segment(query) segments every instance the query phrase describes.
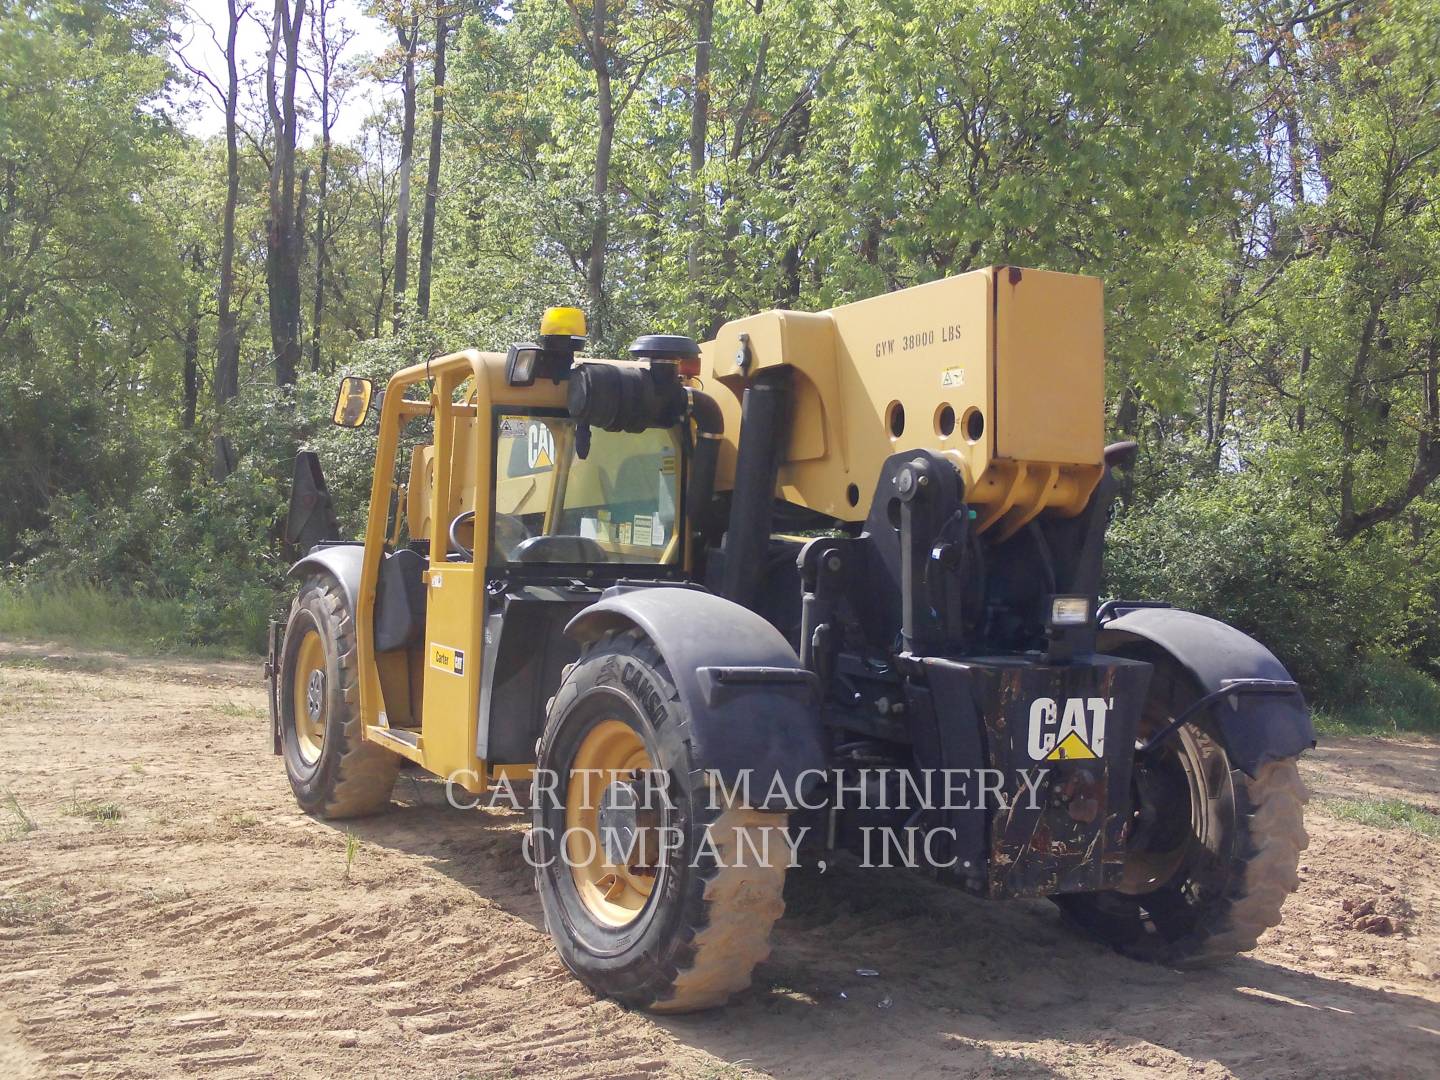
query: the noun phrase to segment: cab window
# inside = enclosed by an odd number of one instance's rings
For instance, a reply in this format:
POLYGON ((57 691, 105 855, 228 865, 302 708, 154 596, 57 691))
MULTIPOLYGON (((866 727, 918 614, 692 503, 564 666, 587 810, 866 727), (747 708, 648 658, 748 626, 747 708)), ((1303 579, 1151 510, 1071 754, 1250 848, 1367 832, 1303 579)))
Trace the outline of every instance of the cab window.
POLYGON ((513 412, 498 413, 495 424, 495 492, 489 561, 493 565, 538 563, 623 564, 678 564, 682 447, 674 429, 652 429, 639 433, 612 433, 580 425, 566 416, 513 412))

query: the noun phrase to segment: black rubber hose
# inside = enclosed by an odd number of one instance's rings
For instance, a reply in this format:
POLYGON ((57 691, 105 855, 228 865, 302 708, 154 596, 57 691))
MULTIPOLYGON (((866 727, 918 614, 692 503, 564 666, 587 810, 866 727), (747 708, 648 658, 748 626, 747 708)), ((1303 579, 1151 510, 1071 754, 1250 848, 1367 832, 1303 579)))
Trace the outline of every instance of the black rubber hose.
POLYGON ((747 389, 743 400, 734 484, 724 545, 724 566, 721 595, 754 610, 770 541, 777 476, 788 426, 791 379, 789 367, 778 367, 758 374, 747 389))
POLYGON ((687 389, 686 413, 695 423, 697 436, 692 461, 689 491, 687 495, 687 515, 692 536, 699 536, 702 545, 711 541, 711 505, 713 497, 719 447, 724 431, 723 414, 718 404, 707 394, 699 390, 687 389))

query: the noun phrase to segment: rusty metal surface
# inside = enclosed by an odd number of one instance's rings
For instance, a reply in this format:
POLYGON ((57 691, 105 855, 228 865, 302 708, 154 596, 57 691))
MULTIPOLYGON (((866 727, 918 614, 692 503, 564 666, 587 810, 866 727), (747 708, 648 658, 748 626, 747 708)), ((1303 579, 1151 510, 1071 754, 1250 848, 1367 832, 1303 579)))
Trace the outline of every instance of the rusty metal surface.
MULTIPOLYGON (((1062 892, 1091 891, 1113 887, 1121 876, 1130 806, 1129 787, 1136 728, 1151 672, 1148 665, 1107 657, 1052 667, 1022 660, 925 661, 933 685, 968 686, 982 725, 984 764, 1003 776, 1003 806, 989 809, 985 893, 992 898, 1040 897, 1062 892), (1032 708, 1053 719, 1051 729, 1063 730, 1059 712, 1082 707, 1096 699, 1105 702, 1102 751, 1098 757, 1035 760, 1032 754, 1032 708), (1036 788, 1033 801, 1019 771, 1028 769, 1036 788), (1055 711, 1046 713, 1045 701, 1055 702, 1055 711)), ((1082 742, 1093 734, 1081 720, 1082 742)), ((1093 728, 1093 712, 1085 714, 1093 728)))

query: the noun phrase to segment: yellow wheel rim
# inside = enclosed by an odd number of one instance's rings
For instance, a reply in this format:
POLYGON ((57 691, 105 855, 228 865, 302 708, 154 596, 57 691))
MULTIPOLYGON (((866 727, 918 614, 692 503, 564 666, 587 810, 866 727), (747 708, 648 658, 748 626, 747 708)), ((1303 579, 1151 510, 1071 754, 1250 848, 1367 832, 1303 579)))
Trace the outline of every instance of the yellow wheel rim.
POLYGON ((656 878, 658 822, 649 818, 643 809, 636 813, 636 793, 644 791, 636 776, 653 767, 640 735, 622 720, 603 720, 586 734, 576 753, 567 787, 565 854, 581 902, 600 923, 617 927, 629 924, 640 915, 653 888, 656 878))
POLYGON ((307 765, 314 764, 319 759, 324 739, 328 708, 327 703, 326 669, 323 642, 318 632, 312 628, 305 632, 295 656, 293 691, 293 710, 297 748, 302 759, 307 765))

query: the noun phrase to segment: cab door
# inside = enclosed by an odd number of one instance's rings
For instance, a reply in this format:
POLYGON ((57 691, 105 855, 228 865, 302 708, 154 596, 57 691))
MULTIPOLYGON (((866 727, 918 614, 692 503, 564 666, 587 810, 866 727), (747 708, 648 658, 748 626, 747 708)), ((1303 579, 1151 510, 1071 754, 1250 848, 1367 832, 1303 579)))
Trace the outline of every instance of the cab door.
POLYGON ((427 591, 421 731, 425 768, 476 790, 484 786, 473 755, 475 719, 478 709, 486 529, 473 527, 473 519, 484 520, 489 484, 477 485, 477 476, 488 476, 488 438, 489 411, 479 409, 473 393, 454 400, 469 371, 458 369, 439 375, 434 392, 434 442, 428 498, 430 565, 423 575, 427 591))

